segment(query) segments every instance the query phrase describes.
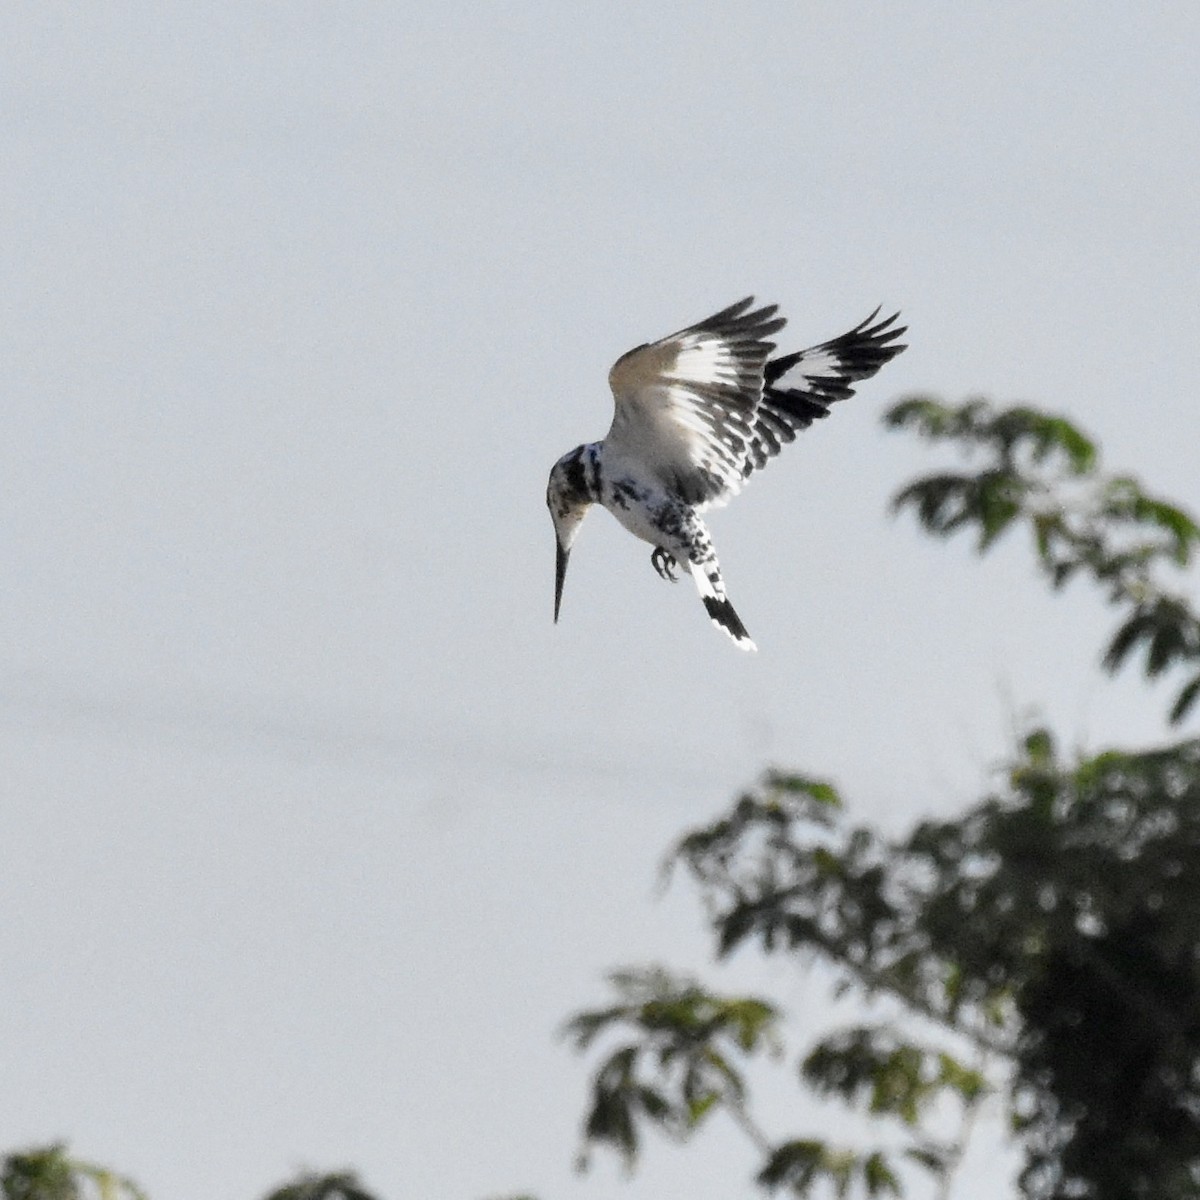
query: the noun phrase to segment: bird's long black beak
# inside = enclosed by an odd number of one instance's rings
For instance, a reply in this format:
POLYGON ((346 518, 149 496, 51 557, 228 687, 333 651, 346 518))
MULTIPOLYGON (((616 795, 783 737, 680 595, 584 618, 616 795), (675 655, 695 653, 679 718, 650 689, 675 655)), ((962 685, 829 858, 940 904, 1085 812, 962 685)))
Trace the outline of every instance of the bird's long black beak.
POLYGON ((554 619, 556 624, 558 621, 564 583, 570 551, 563 548, 561 542, 556 542, 557 550, 554 619))

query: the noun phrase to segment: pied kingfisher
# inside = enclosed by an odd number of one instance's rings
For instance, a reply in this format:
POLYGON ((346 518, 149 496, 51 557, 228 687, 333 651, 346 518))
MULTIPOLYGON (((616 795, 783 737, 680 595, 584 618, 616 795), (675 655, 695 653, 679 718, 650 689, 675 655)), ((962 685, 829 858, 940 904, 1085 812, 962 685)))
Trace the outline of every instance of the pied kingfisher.
POLYGON ((708 318, 653 343, 636 347, 618 359, 608 375, 616 410, 606 439, 576 447, 553 465, 546 496, 558 540, 554 618, 557 623, 569 554, 584 515, 593 504, 603 504, 630 533, 655 547, 650 560, 661 577, 675 581, 675 567, 686 562, 710 618, 743 649, 755 650, 754 642, 727 597, 714 547, 699 513, 727 502, 753 471, 762 467, 814 419, 827 416, 830 403, 852 396, 851 382, 871 377, 906 346, 893 343, 906 329, 893 325, 900 314, 876 322, 878 309, 854 329, 826 343, 770 360, 775 344, 765 339, 785 327, 775 305, 754 309, 751 296, 708 318))

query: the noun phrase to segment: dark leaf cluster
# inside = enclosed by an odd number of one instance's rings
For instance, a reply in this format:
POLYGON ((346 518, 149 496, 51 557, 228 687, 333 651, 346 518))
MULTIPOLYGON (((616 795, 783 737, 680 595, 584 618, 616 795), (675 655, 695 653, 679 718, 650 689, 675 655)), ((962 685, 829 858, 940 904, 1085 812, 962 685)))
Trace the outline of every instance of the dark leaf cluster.
MULTIPOLYGON (((754 939, 766 950, 817 956, 839 968, 858 991, 885 993, 1012 1064, 1017 1113, 1027 1149, 1027 1196, 1191 1196, 1200 1162, 1200 740, 1136 754, 1108 752, 1073 763, 1061 762, 1047 731, 1030 733, 1001 790, 953 821, 923 822, 903 841, 885 842, 863 828, 832 829, 767 779, 759 793, 740 799, 733 814, 685 837, 678 851, 712 906, 716 939, 726 950, 754 939)), ((821 1043, 805 1060, 805 1079, 815 1089, 915 1123, 927 1098, 946 1086, 971 1101, 987 1083, 943 1051, 925 1050, 890 1032, 859 1027, 821 1043)))
POLYGON ((861 1196, 903 1195, 900 1180, 884 1154, 878 1151, 862 1156, 851 1151, 835 1150, 821 1139, 797 1139, 783 1144, 772 1151, 765 1166, 756 1178, 759 1183, 770 1189, 786 1188, 799 1196, 810 1196, 820 1184, 827 1184, 832 1194, 840 1200, 849 1195, 857 1187, 861 1196))
POLYGON ((130 1200, 146 1200, 145 1194, 129 1179, 109 1169, 75 1158, 69 1154, 65 1143, 54 1144, 8 1153, 0 1167, 0 1193, 4 1200, 130 1200))
POLYGON ((616 972, 609 979, 620 999, 616 1005, 575 1015, 564 1030, 582 1051, 602 1035, 616 1036, 618 1043, 603 1059, 594 1076, 590 1108, 584 1126, 585 1143, 609 1145, 631 1165, 639 1152, 639 1120, 645 1121, 674 1137, 686 1137, 719 1105, 740 1113, 746 1089, 743 1076, 744 1060, 762 1050, 773 1051, 777 1046, 775 1007, 757 998, 719 996, 686 979, 679 979, 657 968, 616 972))
POLYGON ((804 1080, 816 1094, 835 1096, 874 1115, 894 1115, 910 1126, 916 1126, 937 1100, 950 1091, 968 1104, 976 1103, 990 1088, 981 1070, 967 1068, 947 1050, 922 1046, 890 1027, 857 1026, 839 1031, 819 1042, 803 1061, 800 1071, 804 1080))
POLYGON ((376 1200, 362 1185, 353 1171, 322 1173, 305 1171, 293 1180, 268 1194, 265 1200, 376 1200))
POLYGON ((1200 620, 1188 599, 1171 592, 1161 578, 1163 568, 1187 567, 1200 544, 1200 525, 1186 510, 1151 494, 1132 476, 1102 474, 1094 442, 1067 419, 1025 405, 999 409, 978 398, 954 407, 920 395, 895 404, 884 419, 891 428, 913 430, 928 440, 951 443, 970 457, 983 460, 973 469, 930 473, 908 484, 892 500, 895 511, 913 509, 923 528, 939 537, 974 529, 980 553, 987 551, 1009 528, 1027 526, 1040 570, 1056 588, 1077 577, 1091 578, 1123 615, 1102 662, 1115 672, 1128 658, 1141 655, 1146 676, 1153 679, 1176 667, 1186 676, 1169 713, 1173 723, 1182 719, 1200 697, 1200 620))
MULTIPOLYGON (((869 991, 898 989, 917 1006, 936 1014, 946 1008, 946 971, 940 962, 930 975, 922 961, 929 947, 889 874, 886 847, 862 829, 844 829, 840 797, 831 784, 808 776, 773 772, 758 791, 742 796, 729 813, 683 837, 671 859, 699 881, 716 915, 715 930, 721 954, 757 937, 768 951, 797 951, 836 962, 869 991)), ((613 975, 620 1003, 578 1014, 566 1027, 582 1050, 603 1033, 617 1041, 593 1072, 584 1143, 615 1148, 631 1166, 639 1151, 642 1124, 685 1138, 713 1111, 724 1110, 749 1134, 764 1157, 758 1182, 808 1196, 820 1184, 837 1196, 900 1194, 900 1176, 884 1150, 857 1151, 810 1136, 776 1143, 756 1126, 748 1110, 743 1060, 762 1046, 775 1045, 777 1012, 763 999, 720 996, 656 968, 613 975)), ((857 1027, 818 1042, 801 1062, 801 1077, 813 1090, 894 1120, 909 1131, 907 1159, 941 1176, 956 1151, 931 1139, 920 1124, 937 1101, 952 1097, 967 1108, 978 1103, 989 1087, 980 1071, 965 1067, 948 1049, 919 1046, 888 1029, 857 1027)))
MULTIPOLYGON (((130 1179, 106 1168, 70 1156, 64 1143, 56 1144, 11 1153, 4 1158, 0 1171, 0 1195, 5 1200, 147 1200, 146 1195, 130 1179)), ((373 1194, 364 1189, 354 1172, 320 1173, 305 1171, 274 1190, 263 1200, 377 1200, 373 1194)), ((512 1200, 534 1200, 530 1196, 512 1200)))
MULTIPOLYGON (((688 1138, 712 1114, 722 1110, 749 1135, 764 1159, 757 1181, 769 1189, 781 1188, 806 1196, 822 1185, 836 1196, 900 1194, 899 1176, 884 1150, 856 1151, 813 1137, 774 1144, 749 1113, 744 1072, 748 1059, 761 1050, 778 1051, 776 1008, 759 998, 722 996, 656 968, 615 973, 610 980, 622 1003, 578 1014, 566 1027, 579 1049, 588 1049, 601 1034, 617 1041, 593 1072, 590 1106, 584 1123, 584 1146, 601 1145, 616 1150, 631 1168, 641 1148, 640 1129, 644 1124, 680 1139, 688 1138)), ((806 1076, 827 1081, 829 1091, 838 1091, 835 1061, 849 1062, 851 1050, 830 1044, 818 1048, 802 1067, 806 1076)), ((983 1088, 948 1058, 938 1080, 927 1085, 928 1094, 948 1086, 975 1098, 983 1088)), ((878 1075, 878 1091, 903 1089, 897 1080, 910 1064, 878 1060, 866 1069, 878 1075)), ((945 1156, 921 1139, 913 1139, 910 1157, 935 1174, 943 1170, 945 1156)), ((889 1105, 889 1110, 898 1113, 903 1104, 889 1105)))

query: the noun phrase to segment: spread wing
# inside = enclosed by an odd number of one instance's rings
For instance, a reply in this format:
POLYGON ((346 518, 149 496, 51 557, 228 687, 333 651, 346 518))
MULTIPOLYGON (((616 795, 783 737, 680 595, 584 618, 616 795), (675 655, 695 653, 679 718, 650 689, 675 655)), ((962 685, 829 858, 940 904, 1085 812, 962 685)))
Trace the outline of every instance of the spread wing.
POLYGON ((786 444, 794 441, 796 433, 829 414, 829 405, 853 395, 853 383, 872 377, 880 367, 907 347, 893 343, 907 328, 894 326, 899 314, 875 322, 879 309, 852 330, 826 343, 772 360, 765 365, 763 396, 753 418, 753 431, 741 469, 743 478, 765 465, 786 444))
POLYGON ((775 344, 765 339, 786 325, 773 305, 755 309, 752 296, 698 323, 651 344, 635 348, 617 360, 609 375, 615 402, 614 420, 605 441, 606 453, 626 457, 651 470, 667 487, 691 505, 721 502, 737 492, 745 475, 748 450, 758 435, 755 416, 763 393, 765 367, 775 344))

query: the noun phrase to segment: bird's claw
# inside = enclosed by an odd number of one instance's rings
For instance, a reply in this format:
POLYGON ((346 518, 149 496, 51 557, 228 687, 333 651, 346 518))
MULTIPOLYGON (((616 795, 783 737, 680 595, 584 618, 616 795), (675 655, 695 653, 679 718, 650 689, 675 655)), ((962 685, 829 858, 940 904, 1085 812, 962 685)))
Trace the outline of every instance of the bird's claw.
POLYGON ((662 579, 673 582, 677 581, 676 571, 678 563, 674 556, 660 547, 656 547, 652 553, 651 559, 653 567, 662 579))

